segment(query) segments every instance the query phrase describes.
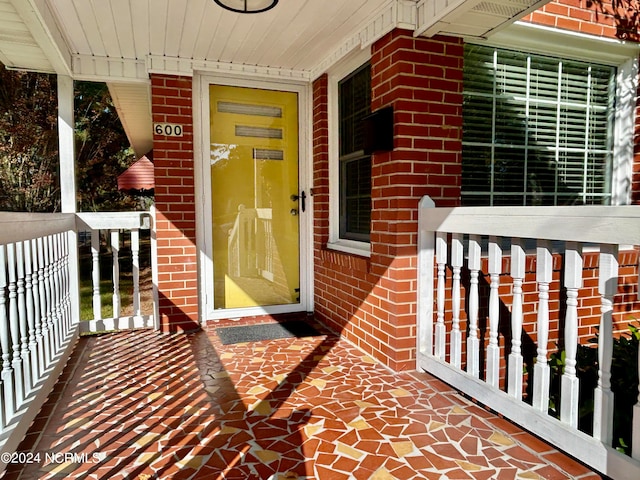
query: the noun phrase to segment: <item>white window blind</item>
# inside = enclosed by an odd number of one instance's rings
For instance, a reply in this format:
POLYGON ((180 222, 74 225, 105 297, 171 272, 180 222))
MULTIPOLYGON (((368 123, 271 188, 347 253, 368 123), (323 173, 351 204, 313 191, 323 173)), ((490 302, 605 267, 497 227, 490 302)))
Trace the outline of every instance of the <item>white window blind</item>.
POLYGON ((465 205, 529 205, 606 204, 610 202, 616 69, 613 67, 506 50, 491 47, 467 44, 465 48, 464 73, 462 196, 465 205))

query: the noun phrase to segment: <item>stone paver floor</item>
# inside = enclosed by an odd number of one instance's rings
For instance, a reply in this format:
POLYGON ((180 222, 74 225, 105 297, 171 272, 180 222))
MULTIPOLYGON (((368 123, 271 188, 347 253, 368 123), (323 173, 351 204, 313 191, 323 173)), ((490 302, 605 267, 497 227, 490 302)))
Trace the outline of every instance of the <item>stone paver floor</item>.
POLYGON ((426 373, 393 373, 348 342, 316 325, 325 335, 229 345, 222 345, 215 330, 219 325, 210 323, 199 334, 171 335, 145 330, 82 338, 47 405, 33 425, 19 450, 33 454, 28 465, 11 464, 4 479, 68 478, 149 480, 153 479, 368 480, 459 479, 595 479, 601 477, 541 441, 468 400, 426 373))

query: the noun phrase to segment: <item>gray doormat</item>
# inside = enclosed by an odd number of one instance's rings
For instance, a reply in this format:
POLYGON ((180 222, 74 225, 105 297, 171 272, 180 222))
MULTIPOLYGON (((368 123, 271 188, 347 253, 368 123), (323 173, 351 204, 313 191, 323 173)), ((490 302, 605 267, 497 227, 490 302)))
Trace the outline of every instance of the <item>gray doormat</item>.
POLYGON ((289 322, 251 325, 245 326, 217 328, 216 331, 223 345, 286 338, 316 336, 320 335, 317 330, 307 323, 303 321, 287 321, 289 322))

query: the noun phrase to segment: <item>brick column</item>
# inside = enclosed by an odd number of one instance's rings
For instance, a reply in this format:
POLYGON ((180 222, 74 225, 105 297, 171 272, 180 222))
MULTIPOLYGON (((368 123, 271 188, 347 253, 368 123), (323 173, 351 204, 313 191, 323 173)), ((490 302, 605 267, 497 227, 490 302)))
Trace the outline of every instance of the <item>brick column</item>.
POLYGON ((313 186, 314 230, 314 255, 318 253, 327 243, 329 236, 329 195, 328 120, 328 79, 326 73, 313 82, 313 121, 312 125, 313 145, 313 186))
POLYGON ((417 221, 418 201, 425 194, 430 195, 439 207, 459 205, 461 180, 462 80, 463 45, 461 39, 438 37, 430 39, 414 38, 409 31, 395 30, 375 43, 372 52, 372 111, 391 104, 394 109, 394 151, 374 154, 372 160, 372 208, 371 259, 326 249, 329 219, 327 111, 326 75, 314 82, 314 248, 315 312, 318 317, 368 353, 397 371, 415 368, 417 271, 417 221))
POLYGON ((198 315, 197 261, 195 218, 194 169, 192 98, 192 79, 188 77, 179 77, 153 74, 151 79, 152 103, 152 114, 154 123, 171 123, 183 125, 183 137, 167 137, 154 134, 154 151, 156 226, 158 253, 158 280, 160 325, 163 332, 179 332, 192 331, 199 328, 198 315))
POLYGON ((372 160, 372 190, 371 271, 380 278, 373 289, 380 311, 378 321, 389 342, 389 348, 393 355, 389 365, 396 369, 414 367, 416 342, 417 234, 417 205, 423 195, 430 195, 438 206, 456 206, 460 204, 462 140, 462 107, 463 43, 461 39, 448 37, 414 38, 409 31, 395 30, 374 44, 372 54, 372 111, 390 105, 394 107, 394 148, 393 152, 374 154, 372 160))

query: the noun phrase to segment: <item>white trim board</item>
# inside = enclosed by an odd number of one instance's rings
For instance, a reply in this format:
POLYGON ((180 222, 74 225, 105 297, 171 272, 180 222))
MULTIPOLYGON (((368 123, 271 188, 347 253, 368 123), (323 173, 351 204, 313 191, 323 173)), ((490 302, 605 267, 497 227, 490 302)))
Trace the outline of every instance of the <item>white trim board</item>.
POLYGON ((272 78, 261 78, 223 74, 213 75, 207 72, 194 74, 194 94, 193 98, 194 124, 194 162, 196 205, 196 234, 198 259, 200 322, 224 318, 303 311, 311 311, 313 307, 313 205, 310 193, 312 174, 312 154, 311 122, 312 110, 311 85, 307 82, 302 82, 289 79, 285 81, 272 78), (307 203, 306 214, 300 215, 299 245, 300 249, 300 303, 288 305, 281 305, 235 309, 215 309, 213 303, 213 278, 214 274, 212 248, 213 231, 211 216, 211 182, 209 152, 210 137, 209 120, 209 87, 212 84, 296 92, 298 96, 299 152, 299 190, 307 192, 307 203))

